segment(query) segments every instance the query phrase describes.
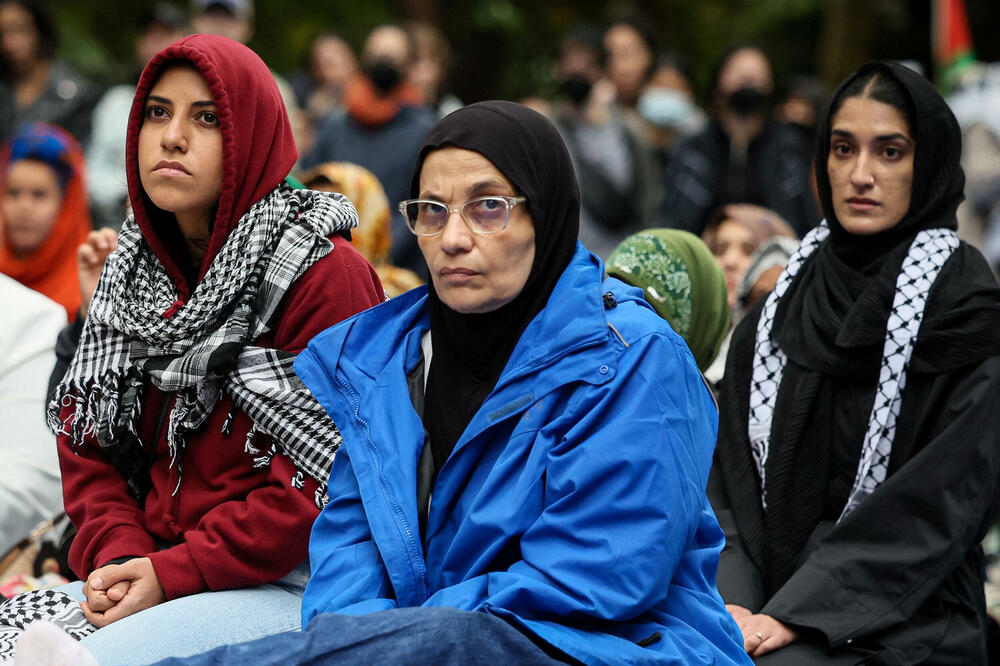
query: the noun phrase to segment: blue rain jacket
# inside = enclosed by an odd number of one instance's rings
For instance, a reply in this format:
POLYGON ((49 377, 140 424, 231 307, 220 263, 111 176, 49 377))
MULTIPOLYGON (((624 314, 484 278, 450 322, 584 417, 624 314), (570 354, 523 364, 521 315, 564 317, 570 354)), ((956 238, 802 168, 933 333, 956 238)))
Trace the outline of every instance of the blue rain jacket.
POLYGON ((494 614, 587 664, 750 664, 740 633, 716 590, 715 575, 724 536, 704 494, 717 431, 717 411, 685 342, 645 303, 639 290, 603 276, 603 264, 579 243, 574 257, 557 284, 546 306, 525 329, 496 385, 466 429, 436 478, 424 536, 418 527, 417 468, 426 437, 411 399, 406 376, 421 360, 421 336, 430 329, 424 287, 357 315, 317 336, 295 362, 296 371, 338 425, 345 439, 332 467, 329 486, 330 502, 314 524, 310 543, 311 579, 303 599, 303 628, 320 612, 359 614, 408 606, 446 606, 494 614))

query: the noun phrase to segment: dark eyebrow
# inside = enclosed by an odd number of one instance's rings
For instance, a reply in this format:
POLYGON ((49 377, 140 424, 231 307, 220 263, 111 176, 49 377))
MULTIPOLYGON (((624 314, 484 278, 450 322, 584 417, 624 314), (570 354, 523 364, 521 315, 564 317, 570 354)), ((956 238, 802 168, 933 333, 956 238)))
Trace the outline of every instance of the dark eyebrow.
POLYGON ((897 140, 901 140, 907 143, 912 143, 911 139, 905 135, 897 132, 892 134, 880 135, 875 137, 876 141, 881 142, 887 142, 897 140))
MULTIPOLYGON (((173 105, 173 103, 170 99, 154 95, 149 95, 146 102, 153 101, 163 104, 173 105)), ((201 101, 196 101, 192 103, 192 106, 197 107, 215 106, 215 102, 212 100, 205 100, 201 101)))
MULTIPOLYGON (((901 140, 909 144, 913 144, 913 140, 901 133, 897 132, 892 134, 879 135, 875 137, 875 141, 883 143, 897 140, 901 140)), ((840 129, 831 129, 831 135, 837 136, 849 139, 855 139, 855 135, 848 131, 840 129)))

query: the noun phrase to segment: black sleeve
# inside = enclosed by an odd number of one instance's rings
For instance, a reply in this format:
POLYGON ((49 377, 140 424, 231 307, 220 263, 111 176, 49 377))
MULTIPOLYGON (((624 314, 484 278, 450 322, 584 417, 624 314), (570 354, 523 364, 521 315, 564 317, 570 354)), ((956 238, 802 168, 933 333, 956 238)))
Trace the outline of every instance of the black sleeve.
POLYGON ((992 357, 974 367, 933 377, 914 376, 904 395, 896 447, 914 452, 864 502, 832 529, 794 574, 761 610, 785 623, 822 631, 833 648, 857 637, 869 635, 906 622, 964 564, 997 514, 997 483, 1000 470, 1000 411, 994 407, 1000 390, 1000 357, 992 357), (918 398, 909 407, 906 400, 916 393, 918 398))
POLYGON ((78 311, 76 319, 63 328, 58 335, 55 348, 56 358, 56 363, 49 379, 47 396, 51 399, 57 386, 62 381, 80 342, 84 319, 78 311))
POLYGON ((718 521, 725 534, 725 545, 720 555, 717 577, 717 585, 719 592, 725 603, 742 606, 755 613, 759 612, 765 601, 764 587, 759 570, 748 555, 738 532, 728 496, 718 466, 714 465, 709 477, 707 492, 718 521))

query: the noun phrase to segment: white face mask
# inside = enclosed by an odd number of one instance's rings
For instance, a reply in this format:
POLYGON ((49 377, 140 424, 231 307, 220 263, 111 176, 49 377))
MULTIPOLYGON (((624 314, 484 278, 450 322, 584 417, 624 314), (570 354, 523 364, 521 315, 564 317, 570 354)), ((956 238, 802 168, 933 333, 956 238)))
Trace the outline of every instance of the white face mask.
POLYGON ((695 112, 695 108, 687 95, 676 90, 665 88, 653 88, 645 90, 638 101, 638 111, 646 119, 655 125, 664 129, 674 129, 683 127, 695 112))

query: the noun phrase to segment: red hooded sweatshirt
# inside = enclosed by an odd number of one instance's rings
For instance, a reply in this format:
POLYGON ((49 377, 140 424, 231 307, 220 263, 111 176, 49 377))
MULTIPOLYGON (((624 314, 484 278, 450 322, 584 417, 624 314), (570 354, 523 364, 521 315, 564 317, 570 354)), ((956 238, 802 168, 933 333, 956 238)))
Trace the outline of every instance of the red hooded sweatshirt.
MULTIPOLYGON (((243 447, 253 422, 237 410, 228 437, 221 432, 234 403, 224 396, 200 429, 188 435, 180 487, 166 439, 166 416, 175 396, 161 392, 147 380, 139 435, 152 458, 152 488, 142 504, 131 496, 122 475, 106 460, 95 440, 73 450, 67 435, 58 437, 66 510, 78 530, 70 551, 70 565, 81 578, 110 561, 129 556, 149 556, 168 600, 203 591, 246 587, 273 581, 288 573, 305 559, 311 525, 318 512, 314 499, 317 484, 309 477, 301 490, 289 486, 296 469, 288 458, 277 454, 269 467, 256 468, 243 447)), ((177 287, 179 299, 164 316, 183 306, 193 289, 182 269, 183 250, 174 219, 156 208, 144 193, 139 177, 138 140, 146 99, 164 63, 183 59, 193 64, 205 79, 215 101, 222 137, 223 162, 221 194, 207 252, 196 277, 199 282, 242 215, 283 181, 298 157, 289 122, 276 85, 266 65, 249 48, 219 36, 192 35, 163 50, 148 63, 139 82, 129 120, 126 160, 129 191, 139 229, 177 287)), ((371 265, 341 235, 331 237, 335 249, 305 272, 285 294, 270 331, 253 344, 297 353, 320 331, 383 300, 383 289, 371 265)), ((258 434, 254 446, 265 451, 269 446, 265 434, 258 434)))

